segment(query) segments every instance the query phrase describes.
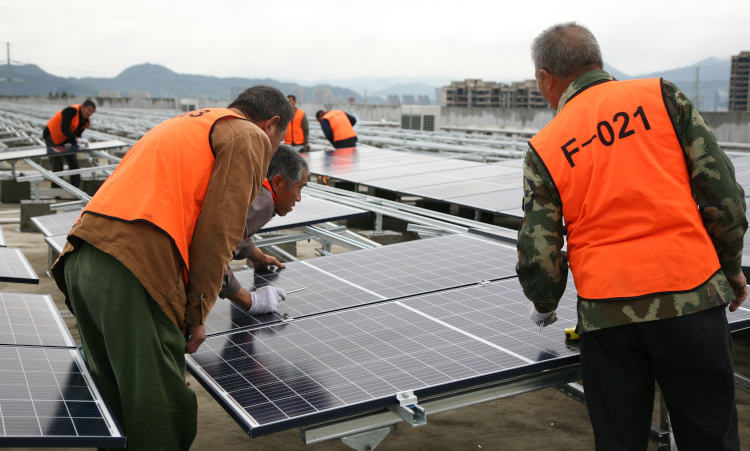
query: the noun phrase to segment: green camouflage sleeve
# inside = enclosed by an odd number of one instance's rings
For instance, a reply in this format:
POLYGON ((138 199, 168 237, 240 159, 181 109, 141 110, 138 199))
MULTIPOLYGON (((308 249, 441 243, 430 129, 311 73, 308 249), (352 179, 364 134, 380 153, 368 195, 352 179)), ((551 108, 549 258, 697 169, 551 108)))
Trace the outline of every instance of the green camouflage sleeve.
POLYGON ((728 276, 740 275, 743 244, 743 237, 748 225, 744 192, 741 186, 736 183, 734 167, 727 155, 720 148, 715 137, 691 102, 677 86, 664 80, 664 94, 668 111, 683 147, 691 179, 692 194, 700 210, 703 222, 718 254, 723 272, 728 276))
POLYGON ((519 232, 517 245, 518 259, 516 270, 525 295, 534 302, 538 311, 544 313, 555 309, 565 290, 568 272, 568 262, 562 251, 564 231, 563 226, 562 203, 552 180, 545 167, 531 147, 526 154, 523 170, 524 176, 524 197, 523 202, 524 218, 519 232))

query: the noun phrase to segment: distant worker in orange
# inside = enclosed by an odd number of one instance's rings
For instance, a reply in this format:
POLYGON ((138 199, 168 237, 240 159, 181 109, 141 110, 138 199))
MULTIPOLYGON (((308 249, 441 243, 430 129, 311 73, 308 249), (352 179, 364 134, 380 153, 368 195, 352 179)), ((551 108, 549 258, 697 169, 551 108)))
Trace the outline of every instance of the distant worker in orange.
POLYGON ((309 135, 309 124, 304 110, 298 109, 296 106, 296 96, 292 95, 288 95, 287 97, 292 107, 293 113, 293 117, 292 121, 288 127, 284 140, 285 144, 292 147, 294 150, 308 152, 310 151, 310 147, 308 139, 309 135))
MULTIPOLYGON (((62 146, 67 144, 72 145, 87 145, 89 141, 81 137, 83 132, 90 124, 90 118, 96 110, 95 102, 87 100, 82 104, 74 104, 57 112, 48 122, 43 132, 43 137, 48 147, 62 146)), ((80 169, 76 153, 70 153, 63 156, 50 157, 53 172, 63 171, 64 165, 63 159, 67 162, 69 170, 80 169)), ((70 180, 72 185, 80 187, 81 175, 71 175, 70 180)), ((52 187, 58 187, 53 182, 52 187)))
POLYGON ((327 111, 319 110, 316 114, 316 119, 321 125, 322 130, 328 141, 332 143, 333 147, 337 149, 342 148, 355 147, 357 140, 357 134, 353 127, 356 123, 355 117, 341 110, 333 110, 327 111))

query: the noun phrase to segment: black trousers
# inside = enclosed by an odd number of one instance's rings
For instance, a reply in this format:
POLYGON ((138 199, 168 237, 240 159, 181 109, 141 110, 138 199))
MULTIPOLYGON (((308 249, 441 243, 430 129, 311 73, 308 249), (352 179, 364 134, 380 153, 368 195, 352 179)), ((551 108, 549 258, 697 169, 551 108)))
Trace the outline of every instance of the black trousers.
POLYGON ((354 137, 343 140, 333 142, 332 144, 335 149, 337 149, 355 147, 357 142, 357 136, 354 136, 354 137))
MULTIPOLYGON (((64 170, 64 162, 67 162, 69 170, 80 169, 76 153, 72 153, 66 155, 51 157, 49 157, 52 167, 52 171, 56 172, 64 170)), ((70 182, 74 187, 80 188, 81 182, 81 175, 70 175, 70 182)), ((44 136, 45 142, 48 147, 52 147, 55 145, 48 136, 44 136)), ((52 181, 51 185, 52 189, 60 187, 52 181)))
POLYGON ((581 335, 581 367, 588 410, 594 431, 597 450, 647 450, 655 391, 655 381, 659 383, 669 412, 675 440, 680 451, 703 450, 740 450, 733 370, 731 336, 724 308, 718 307, 680 317, 608 328, 581 335))

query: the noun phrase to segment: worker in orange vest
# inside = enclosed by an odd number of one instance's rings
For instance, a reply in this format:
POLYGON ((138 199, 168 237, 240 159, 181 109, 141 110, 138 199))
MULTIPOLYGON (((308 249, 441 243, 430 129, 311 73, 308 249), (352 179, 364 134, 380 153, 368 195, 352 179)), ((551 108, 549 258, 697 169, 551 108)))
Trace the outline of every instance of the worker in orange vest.
MULTIPOLYGON (((308 168, 306 160, 299 153, 288 146, 281 145, 271 160, 263 187, 247 212, 245 228, 242 241, 232 252, 233 260, 240 260, 249 259, 255 268, 270 266, 282 267, 286 266, 276 258, 261 251, 253 242, 252 236, 264 227, 275 215, 284 216, 293 210, 294 205, 302 200, 301 190, 307 185, 308 177, 308 168)), ((231 268, 227 267, 223 282, 222 289, 219 296, 223 298, 227 298, 251 314, 255 314, 250 293, 236 279, 231 268)))
MULTIPOLYGON (((246 211, 261 189, 272 156, 278 147, 292 117, 290 103, 277 88, 257 85, 242 92, 227 108, 205 108, 175 116, 154 127, 133 146, 88 204, 68 236, 66 245, 51 272, 77 319, 86 362, 126 435, 129 450, 189 450, 197 429, 197 401, 194 393, 185 384, 185 353, 195 353, 206 337, 205 322, 220 291, 225 269, 244 231, 246 211)), ((251 305, 256 313, 272 312, 285 295, 283 290, 265 286, 251 294, 251 305)))
POLYGON ((310 152, 310 146, 308 141, 309 133, 309 127, 307 118, 304 110, 298 109, 296 106, 296 96, 292 95, 288 95, 287 97, 292 107, 293 114, 293 118, 290 124, 287 128, 287 132, 284 139, 284 143, 289 146, 298 151, 310 152))
POLYGON ((354 147, 356 146, 357 138, 357 134, 353 127, 356 123, 355 117, 341 110, 333 110, 327 111, 319 110, 316 114, 316 118, 320 125, 325 136, 335 149, 354 147))
MULTIPOLYGON (((91 100, 87 100, 82 104, 75 104, 58 111, 48 122, 43 132, 43 137, 47 146, 52 147, 67 145, 88 144, 86 139, 82 137, 82 133, 90 124, 90 118, 96 110, 96 104, 91 100)), ((70 153, 62 156, 50 157, 53 172, 58 172, 64 170, 64 162, 67 162, 69 170, 80 169, 76 153, 70 153)), ((72 175, 69 182, 76 187, 80 187, 81 175, 72 175)), ((52 187, 58 187, 53 181, 52 187)))
POLYGON ((689 99, 673 84, 660 79, 618 81, 605 71, 599 45, 590 30, 573 22, 551 26, 534 39, 532 51, 539 91, 557 113, 553 120, 531 140, 524 164, 524 217, 518 236, 518 276, 529 303, 530 318, 540 329, 555 322, 568 274, 568 260, 562 252, 564 233, 567 229, 567 255, 577 291, 582 378, 597 449, 647 450, 656 381, 659 385, 669 411, 674 437, 679 450, 740 450, 730 334, 726 316, 740 307, 749 292, 741 268, 743 237, 748 225, 743 188, 735 182, 734 167, 689 99))

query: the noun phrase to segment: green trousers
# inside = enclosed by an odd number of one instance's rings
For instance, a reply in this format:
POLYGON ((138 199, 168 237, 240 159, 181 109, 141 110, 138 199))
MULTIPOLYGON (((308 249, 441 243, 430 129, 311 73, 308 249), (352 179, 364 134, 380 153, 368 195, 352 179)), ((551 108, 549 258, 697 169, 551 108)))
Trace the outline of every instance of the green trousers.
POLYGON ((103 395, 126 434, 128 450, 189 450, 196 434, 197 424, 197 400, 194 392, 185 383, 185 338, 133 274, 116 259, 86 243, 75 252, 68 256, 65 262, 65 278, 78 324, 86 362, 103 395))

